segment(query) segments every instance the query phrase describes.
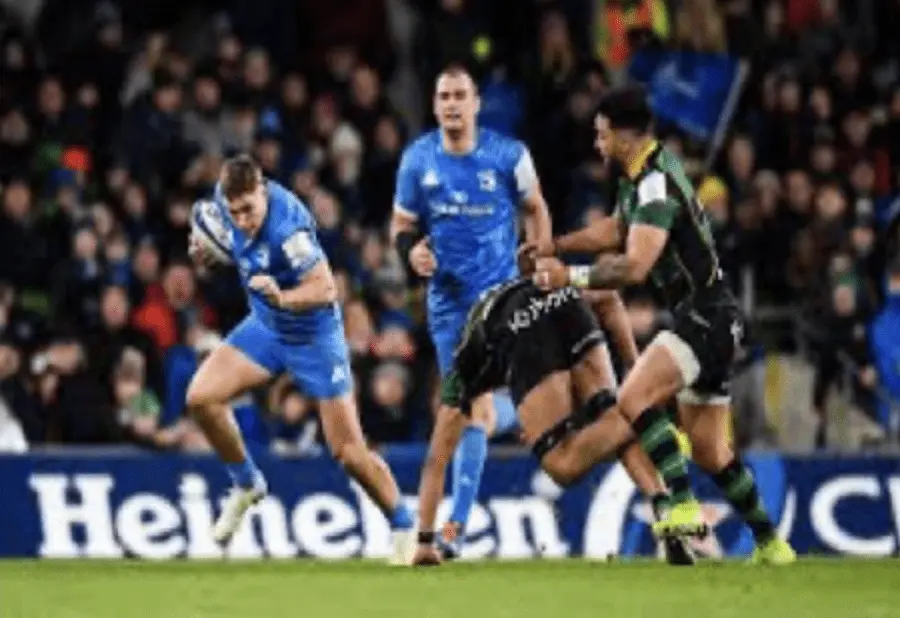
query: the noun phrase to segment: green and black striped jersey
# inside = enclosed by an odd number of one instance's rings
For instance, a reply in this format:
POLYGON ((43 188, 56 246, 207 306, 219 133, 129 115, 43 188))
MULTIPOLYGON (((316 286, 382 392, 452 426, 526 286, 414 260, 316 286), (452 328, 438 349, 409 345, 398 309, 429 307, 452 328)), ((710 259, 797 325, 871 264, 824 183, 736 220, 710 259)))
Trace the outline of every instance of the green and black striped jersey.
POLYGON ((665 246, 649 275, 649 282, 670 310, 679 311, 698 305, 716 305, 736 302, 728 287, 721 269, 708 217, 696 197, 694 189, 684 170, 682 163, 674 154, 656 145, 646 157, 642 167, 634 174, 621 176, 617 189, 616 215, 623 226, 623 238, 627 238, 628 227, 634 223, 656 226, 666 230, 669 235, 665 246))

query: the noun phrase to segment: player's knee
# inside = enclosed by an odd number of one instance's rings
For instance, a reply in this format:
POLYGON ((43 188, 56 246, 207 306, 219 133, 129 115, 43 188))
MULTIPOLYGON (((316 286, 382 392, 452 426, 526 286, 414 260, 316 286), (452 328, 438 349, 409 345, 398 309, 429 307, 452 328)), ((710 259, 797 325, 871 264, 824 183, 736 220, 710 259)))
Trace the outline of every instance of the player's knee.
POLYGON ((188 387, 185 400, 186 407, 190 414, 199 415, 208 414, 227 405, 232 395, 227 392, 223 391, 223 380, 215 378, 210 378, 211 374, 202 370, 193 377, 188 387))
POLYGON ((204 380, 200 380, 194 379, 189 386, 186 395, 186 406, 189 412, 194 415, 203 414, 216 405, 222 403, 212 387, 204 380))

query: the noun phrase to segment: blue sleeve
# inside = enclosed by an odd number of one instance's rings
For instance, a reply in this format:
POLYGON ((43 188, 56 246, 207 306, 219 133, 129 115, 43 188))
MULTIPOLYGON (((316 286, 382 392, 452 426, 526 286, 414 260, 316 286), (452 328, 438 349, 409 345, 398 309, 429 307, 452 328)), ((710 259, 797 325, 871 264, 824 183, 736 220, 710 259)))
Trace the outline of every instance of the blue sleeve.
POLYGON ((394 201, 394 209, 404 214, 417 218, 422 215, 422 200, 418 170, 418 157, 415 146, 410 146, 404 153, 401 159, 397 174, 394 201))

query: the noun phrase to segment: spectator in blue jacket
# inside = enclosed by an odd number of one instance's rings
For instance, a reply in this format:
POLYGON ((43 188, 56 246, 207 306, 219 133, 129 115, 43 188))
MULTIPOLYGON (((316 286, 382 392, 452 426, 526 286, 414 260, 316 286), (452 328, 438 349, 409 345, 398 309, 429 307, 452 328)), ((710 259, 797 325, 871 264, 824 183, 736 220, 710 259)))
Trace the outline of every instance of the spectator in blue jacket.
POLYGON ((880 420, 884 425, 889 421, 890 405, 900 405, 900 260, 895 260, 888 270, 885 294, 885 303, 873 322, 871 330, 871 341, 878 374, 887 396, 880 407, 879 414, 880 420))

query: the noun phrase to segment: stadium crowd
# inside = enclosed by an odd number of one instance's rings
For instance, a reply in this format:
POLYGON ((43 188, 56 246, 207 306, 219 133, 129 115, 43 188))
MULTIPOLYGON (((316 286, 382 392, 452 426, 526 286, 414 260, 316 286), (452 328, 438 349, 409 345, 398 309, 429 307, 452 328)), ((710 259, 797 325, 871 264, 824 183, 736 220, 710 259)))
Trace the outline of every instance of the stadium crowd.
MULTIPOLYGON (((709 171, 702 166, 708 147, 673 129, 664 130, 667 146, 685 155, 695 171, 699 194, 712 218, 724 263, 742 295, 758 306, 788 306, 801 316, 817 370, 813 406, 823 411, 829 389, 849 368, 859 405, 884 423, 887 393, 900 400, 900 268, 897 258, 900 182, 900 43, 893 34, 900 26, 900 3, 895 0, 571 0, 520 2, 508 0, 231 2, 229 11, 213 12, 215 3, 183 2, 176 13, 160 6, 145 12, 135 1, 47 0, 38 13, 0 12, 0 435, 20 435, 28 445, 132 442, 158 448, 201 450, 208 447, 183 411, 185 388, 200 359, 245 312, 244 296, 233 272, 195 270, 186 257, 191 202, 210 192, 224 156, 251 151, 269 175, 302 196, 318 221, 320 239, 337 274, 365 430, 374 443, 427 439, 435 382, 433 355, 423 327, 422 293, 389 251, 385 234, 402 146, 430 119, 429 87, 439 68, 452 59, 469 62, 478 77, 483 99, 481 123, 520 136, 532 150, 557 231, 572 229, 610 211, 610 180, 592 152, 592 107, 600 92, 626 75, 629 57, 644 45, 728 54, 746 59, 751 70, 726 141, 709 171)), ((240 423, 255 448, 300 451, 318 448, 315 414, 304 395, 280 378, 265 392, 236 403, 240 423)), ((637 337, 644 342, 666 319, 638 292, 628 302, 637 337)), ((766 346, 789 347, 794 343, 777 339, 766 346)), ((823 422, 816 442, 826 444, 823 422)), ((764 436, 763 420, 752 437, 764 436)))

